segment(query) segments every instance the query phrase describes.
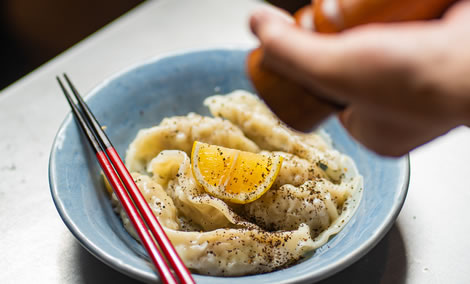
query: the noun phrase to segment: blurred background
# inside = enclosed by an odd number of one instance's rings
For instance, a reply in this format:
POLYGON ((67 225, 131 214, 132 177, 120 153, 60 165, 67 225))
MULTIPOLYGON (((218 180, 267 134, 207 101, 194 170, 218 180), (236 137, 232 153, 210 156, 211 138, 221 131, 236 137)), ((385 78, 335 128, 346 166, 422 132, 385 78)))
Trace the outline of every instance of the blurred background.
MULTIPOLYGON (((96 1, 88 0, 0 0, 0 55, 2 66, 0 77, 0 91, 73 45, 139 4, 146 0, 100 0, 96 1)), ((311 1, 309 0, 271 0, 270 3, 287 10, 293 12, 311 1)))

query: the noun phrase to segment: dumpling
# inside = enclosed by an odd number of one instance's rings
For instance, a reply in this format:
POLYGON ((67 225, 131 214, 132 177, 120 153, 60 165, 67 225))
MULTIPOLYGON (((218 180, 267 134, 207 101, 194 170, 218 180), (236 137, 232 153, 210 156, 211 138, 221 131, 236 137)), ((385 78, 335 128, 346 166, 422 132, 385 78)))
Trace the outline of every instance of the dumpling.
MULTIPOLYGON (((171 197, 166 193, 161 185, 153 181, 150 177, 136 173, 131 174, 135 182, 153 213, 157 218, 161 225, 165 228, 176 230, 180 229, 180 227, 177 216, 177 210, 171 197)), ((114 192, 111 195, 111 199, 116 211, 120 216, 126 229, 135 239, 139 239, 137 234, 126 213, 119 202, 117 197, 114 192)))
POLYGON ((185 116, 166 118, 157 126, 139 131, 136 137, 129 147, 126 154, 126 165, 131 172, 144 172, 148 162, 163 150, 172 149, 177 150, 181 150, 189 154, 192 148, 192 144, 196 140, 203 142, 251 152, 259 152, 260 148, 252 141, 246 137, 240 129, 228 121, 216 118, 205 117, 192 113, 185 116))
POLYGON ((263 102, 259 99, 247 91, 238 90, 226 95, 217 95, 206 98, 204 104, 209 107, 210 113, 216 117, 225 118, 241 129, 245 135, 256 143, 261 149, 273 151, 280 151, 287 152, 314 163, 321 164, 330 177, 336 180, 340 180, 341 170, 338 160, 339 153, 335 150, 321 137, 316 133, 306 134, 300 133, 292 130, 280 122, 273 114, 263 102))
POLYGON ((293 230, 301 224, 307 224, 310 228, 314 237, 329 227, 331 223, 338 218, 341 213, 344 200, 350 195, 349 187, 335 185, 326 179, 319 179, 315 180, 309 180, 300 186, 296 186, 289 184, 284 184, 279 188, 270 190, 257 200, 243 206, 240 212, 242 216, 248 216, 249 220, 257 224, 264 229, 271 231, 288 230, 293 230), (334 188, 338 196, 333 196, 330 192, 330 188, 334 188))
POLYGON ((269 155, 273 153, 283 157, 283 161, 282 166, 276 179, 273 185, 273 188, 277 188, 285 184, 291 184, 295 186, 299 186, 309 180, 325 177, 327 176, 324 170, 315 163, 310 162, 302 158, 300 158, 292 154, 278 151, 275 152, 261 151, 261 154, 269 155))
POLYGON ((195 224, 205 230, 213 230, 218 228, 239 227, 244 227, 259 228, 254 224, 248 223, 231 209, 225 202, 208 194, 201 187, 196 184, 195 180, 192 176, 189 158, 184 151, 167 150, 162 152, 149 164, 157 181, 164 182, 168 180, 166 190, 167 194, 172 198, 176 206, 180 212, 191 225, 195 224), (167 172, 168 169, 174 169, 173 165, 178 165, 178 171, 167 172))
POLYGON ((166 231, 173 244, 187 266, 198 273, 209 275, 232 276, 269 272, 289 265, 300 259, 307 252, 315 248, 308 226, 303 224, 297 230, 280 232, 270 232, 254 229, 219 229, 207 232, 185 232, 170 230, 166 231))
MULTIPOLYGON (((286 266, 298 260, 307 252, 315 248, 314 243, 310 235, 310 230, 308 226, 303 224, 291 231, 277 232, 268 232, 255 227, 249 228, 223 228, 207 231, 184 231, 179 228, 175 214, 176 208, 166 194, 162 187, 157 186, 147 177, 136 174, 135 178, 137 185, 144 190, 151 190, 162 198, 152 200, 151 206, 175 248, 187 267, 196 272, 208 275, 238 276, 248 274, 268 272, 278 268, 286 266)), ((122 207, 116 204, 124 225, 134 238, 139 239, 122 207)))
MULTIPOLYGON (((331 143, 318 134, 301 134, 293 131, 281 123, 259 99, 245 91, 236 91, 230 95, 209 97, 205 103, 216 118, 205 117, 192 113, 185 116, 166 118, 157 126, 140 131, 127 150, 126 164, 133 175, 138 186, 188 268, 198 273, 210 275, 238 276, 272 271, 292 264, 308 252, 326 243, 329 237, 338 232, 352 216, 360 201, 362 186, 362 180, 352 160, 332 148, 331 143), (193 177, 189 155, 195 140, 220 146, 269 155, 276 154, 284 157, 284 162, 272 187, 257 200, 246 204, 231 204, 208 194, 193 177)), ((137 237, 125 213, 118 203, 117 209, 127 230, 137 237)))
POLYGON ((329 145, 316 135, 312 134, 302 134, 293 131, 280 122, 273 114, 265 104, 260 101, 257 97, 243 90, 238 90, 226 95, 217 95, 206 98, 204 104, 209 107, 210 112, 213 116, 227 119, 240 128, 246 136, 252 140, 264 150, 278 151, 282 151, 294 154, 302 158, 311 159, 313 154, 317 152, 324 152, 329 149, 329 145))

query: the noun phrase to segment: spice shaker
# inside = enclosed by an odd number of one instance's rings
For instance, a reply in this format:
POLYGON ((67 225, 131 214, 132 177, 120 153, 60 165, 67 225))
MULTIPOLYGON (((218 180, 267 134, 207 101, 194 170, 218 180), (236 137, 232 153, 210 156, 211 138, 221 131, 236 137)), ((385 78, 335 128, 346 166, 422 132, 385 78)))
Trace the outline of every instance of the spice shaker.
MULTIPOLYGON (((423 20, 437 18, 456 0, 429 0, 425 1, 419 0, 317 0, 296 12, 294 16, 298 27, 312 29, 312 32, 327 33, 338 33, 346 29, 365 24, 380 22, 394 22, 414 20, 423 20)), ((258 94, 281 120, 296 130, 305 131, 311 130, 331 114, 342 110, 345 106, 325 99, 321 94, 315 94, 301 86, 292 80, 288 79, 263 65, 263 47, 258 47, 248 54, 247 61, 247 73, 258 94)))

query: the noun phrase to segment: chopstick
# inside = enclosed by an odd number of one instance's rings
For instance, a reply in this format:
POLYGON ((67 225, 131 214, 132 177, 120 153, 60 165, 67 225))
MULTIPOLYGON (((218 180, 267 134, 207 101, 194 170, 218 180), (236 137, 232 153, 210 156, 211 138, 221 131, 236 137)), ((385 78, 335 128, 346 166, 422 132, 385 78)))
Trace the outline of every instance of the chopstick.
POLYGON ((147 251, 159 274, 161 279, 165 283, 177 283, 175 278, 171 272, 169 267, 156 245, 155 240, 179 279, 183 283, 195 283, 190 273, 187 269, 168 238, 159 222, 151 210, 124 164, 97 120, 65 73, 64 77, 73 93, 81 109, 77 106, 63 84, 59 77, 56 78, 66 98, 72 109, 74 115, 94 150, 98 161, 113 189, 130 219, 143 245, 147 251), (149 228, 152 234, 149 234, 149 228))

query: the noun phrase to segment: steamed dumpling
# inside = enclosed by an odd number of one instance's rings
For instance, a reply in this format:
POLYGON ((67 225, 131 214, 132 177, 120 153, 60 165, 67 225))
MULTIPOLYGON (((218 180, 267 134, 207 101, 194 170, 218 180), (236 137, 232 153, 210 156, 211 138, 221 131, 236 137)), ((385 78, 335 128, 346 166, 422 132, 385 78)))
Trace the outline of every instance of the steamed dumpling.
MULTIPOLYGON (((276 268, 288 265, 299 259, 307 252, 314 248, 314 243, 310 235, 310 228, 303 223, 297 228, 282 232, 268 232, 253 226, 249 228, 223 228, 205 231, 186 231, 180 228, 176 214, 176 207, 162 187, 157 184, 145 175, 135 174, 134 178, 136 183, 143 192, 153 192, 152 198, 146 198, 178 253, 183 260, 186 266, 199 273, 210 275, 238 276, 246 274, 269 272, 276 268)), ((137 239, 139 239, 127 216, 120 210, 125 228, 137 239)), ((204 217, 209 219, 211 214, 204 217)))
MULTIPOLYGON (((247 222, 239 216, 223 201, 210 195, 197 185, 192 175, 190 160, 184 151, 162 151, 157 157, 157 159, 166 160, 175 160, 179 162, 179 169, 173 177, 168 177, 170 180, 166 189, 167 194, 171 196, 180 213, 191 223, 199 226, 205 230, 213 230, 219 228, 225 228, 237 226, 248 227, 258 227, 256 225, 247 222)), ((153 167, 154 175, 162 171, 157 167, 153 167)))
MULTIPOLYGON (((205 117, 192 113, 187 115, 164 119, 158 126, 141 130, 129 147, 126 157, 126 165, 132 172, 138 186, 188 268, 201 274, 235 276, 272 271, 292 264, 308 252, 326 243, 330 236, 339 232, 351 217, 360 200, 362 180, 351 159, 332 148, 331 143, 318 134, 301 134, 293 131, 281 123, 259 99, 244 91, 236 91, 229 95, 208 97, 204 102, 216 118, 205 117), (267 154, 275 153, 284 157, 284 161, 276 180, 270 189, 258 199, 248 204, 231 204, 208 194, 193 178, 189 156, 195 139, 203 142, 246 151, 267 154)), ((120 206, 115 204, 126 228, 136 237, 130 222, 120 206)))
POLYGON ((203 103, 209 107, 210 113, 216 117, 225 118, 241 129, 245 135, 256 143, 261 149, 273 151, 280 151, 287 152, 314 163, 322 163, 328 175, 335 180, 339 180, 341 173, 340 165, 336 158, 340 155, 329 143, 316 133, 306 134, 300 133, 292 130, 280 122, 261 100, 246 91, 238 90, 226 95, 217 95, 209 97, 203 103))
POLYGON ((127 151, 126 158, 126 165, 130 171, 139 172, 144 172, 148 162, 162 151, 170 149, 185 151, 189 156, 193 143, 196 140, 207 143, 252 152, 259 152, 260 148, 252 141, 248 139, 238 127, 234 126, 231 122, 217 118, 204 117, 193 113, 191 113, 186 116, 167 118, 162 121, 160 125, 148 129, 144 129, 139 131, 136 138, 130 145, 127 151))
POLYGON ((309 251, 315 248, 314 243, 310 236, 310 231, 307 225, 302 225, 297 229, 292 231, 276 232, 270 232, 254 229, 221 229, 205 232, 185 232, 170 230, 165 230, 179 254, 189 268, 201 274, 225 276, 239 276, 250 274, 269 272, 291 264, 298 260, 309 251))

